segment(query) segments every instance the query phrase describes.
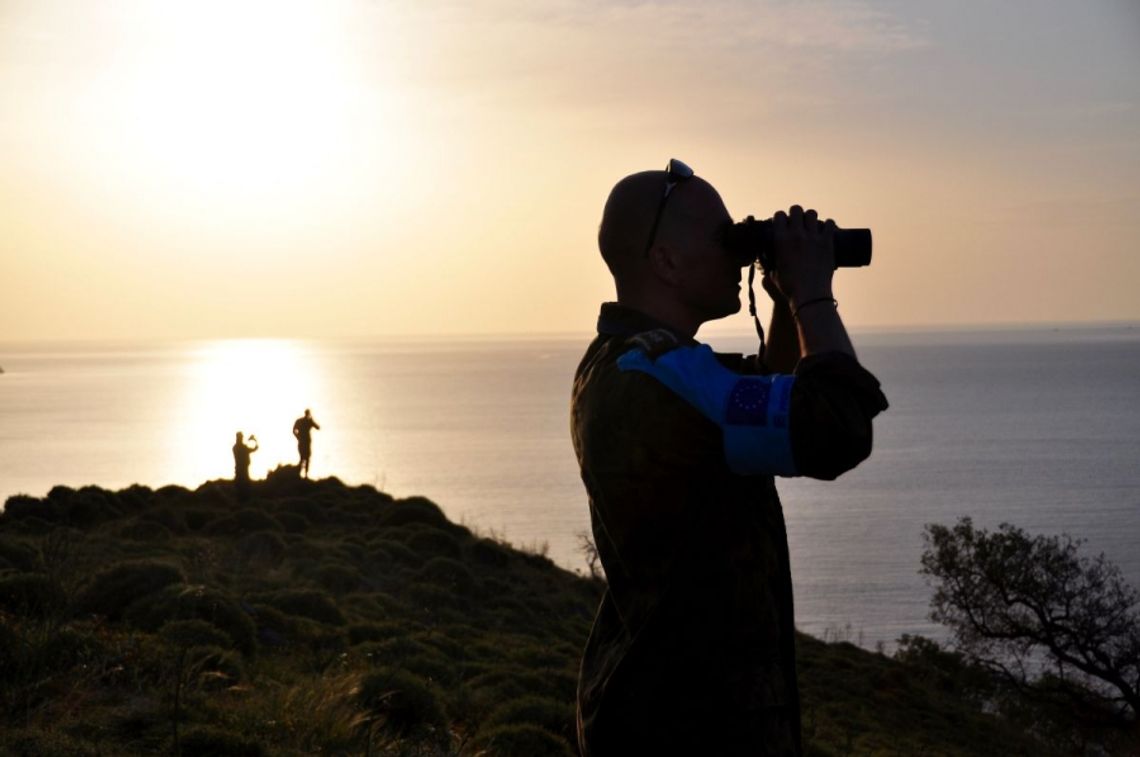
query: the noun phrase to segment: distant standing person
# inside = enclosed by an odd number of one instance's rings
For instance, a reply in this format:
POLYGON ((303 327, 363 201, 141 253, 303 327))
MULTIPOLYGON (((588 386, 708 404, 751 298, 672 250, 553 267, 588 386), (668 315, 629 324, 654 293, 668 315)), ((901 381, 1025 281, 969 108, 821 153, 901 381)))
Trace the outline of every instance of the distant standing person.
POLYGON ((308 478, 311 453, 311 430, 321 428, 312 417, 310 409, 305 409, 303 417, 297 419, 293 426, 293 434, 298 442, 300 474, 308 478))
POLYGON ((235 470, 235 486, 239 500, 244 500, 248 498, 250 485, 249 469, 251 460, 251 454, 260 448, 255 435, 250 434, 249 441, 253 443, 252 446, 247 446, 244 440, 243 433, 239 431, 236 434, 235 443, 232 449, 234 458, 235 470))

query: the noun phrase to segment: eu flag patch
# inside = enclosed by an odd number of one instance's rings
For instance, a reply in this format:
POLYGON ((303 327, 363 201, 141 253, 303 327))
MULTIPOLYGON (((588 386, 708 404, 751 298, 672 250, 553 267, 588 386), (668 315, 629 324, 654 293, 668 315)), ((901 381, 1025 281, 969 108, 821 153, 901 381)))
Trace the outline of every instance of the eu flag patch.
POLYGON ((729 394, 726 412, 725 423, 731 425, 741 425, 766 426, 768 422, 767 411, 771 382, 762 378, 741 378, 735 385, 729 394))

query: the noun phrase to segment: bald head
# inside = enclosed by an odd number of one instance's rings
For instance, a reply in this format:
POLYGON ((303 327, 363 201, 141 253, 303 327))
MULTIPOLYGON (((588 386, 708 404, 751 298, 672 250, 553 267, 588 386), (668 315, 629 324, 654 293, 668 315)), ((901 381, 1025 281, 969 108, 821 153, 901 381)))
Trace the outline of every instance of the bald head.
POLYGON ((612 190, 606 202, 598 237, 600 251, 615 280, 617 300, 690 333, 702 322, 739 310, 740 267, 724 248, 721 232, 731 218, 713 185, 695 176, 676 183, 662 208, 661 203, 667 184, 666 171, 647 171, 626 176, 612 190), (661 207, 655 233, 653 224, 661 207))
MULTIPOLYGON (((646 171, 627 176, 615 185, 606 201, 598 238, 600 253, 615 278, 620 281, 639 274, 646 266, 646 252, 655 217, 667 184, 666 171, 646 171)), ((671 192, 661 215, 653 243, 684 243, 692 225, 706 222, 710 216, 728 218, 719 194, 709 183, 698 177, 693 177, 677 184, 671 192)))

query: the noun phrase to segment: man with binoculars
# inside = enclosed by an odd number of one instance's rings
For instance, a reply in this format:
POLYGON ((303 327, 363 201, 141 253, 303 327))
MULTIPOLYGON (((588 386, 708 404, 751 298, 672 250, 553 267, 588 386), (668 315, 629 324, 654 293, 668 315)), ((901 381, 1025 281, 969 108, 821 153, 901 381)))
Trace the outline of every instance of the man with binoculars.
POLYGON ((786 530, 773 476, 804 476, 832 480, 870 455, 873 417, 888 407, 877 380, 858 363, 832 293, 838 246, 844 265, 869 263, 870 232, 843 233, 797 205, 767 221, 733 223, 717 191, 676 159, 665 170, 632 174, 616 184, 607 200, 599 233, 600 251, 615 280, 618 301, 603 304, 595 337, 575 374, 571 418, 573 442, 589 498, 593 534, 608 582, 583 658, 578 687, 578 741, 584 755, 655 754, 800 755, 799 699, 795 673, 794 618, 786 530), (774 302, 767 347, 755 356, 718 354, 693 339, 701 324, 739 312, 742 272, 746 266, 763 266, 763 286, 774 302))

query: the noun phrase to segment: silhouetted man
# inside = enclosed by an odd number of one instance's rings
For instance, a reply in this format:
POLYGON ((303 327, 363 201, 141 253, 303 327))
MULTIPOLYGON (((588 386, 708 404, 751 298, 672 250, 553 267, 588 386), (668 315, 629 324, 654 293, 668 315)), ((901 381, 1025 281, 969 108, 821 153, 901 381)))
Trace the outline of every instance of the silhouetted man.
POLYGON ((311 411, 306 409, 303 416, 295 421, 293 428, 293 434, 297 440, 300 460, 299 464, 301 473, 307 479, 311 455, 311 430, 321 428, 311 416, 311 411))
POLYGON ((599 234, 600 251, 616 282, 617 302, 602 304, 597 335, 576 372, 572 401, 572 438, 589 499, 593 534, 608 582, 582 661, 578 692, 579 745, 584 755, 800 755, 800 711, 796 681, 792 589, 784 519, 774 483, 774 475, 833 479, 865 459, 871 451, 873 417, 887 407, 877 380, 859 365, 832 296, 834 224, 796 206, 773 217, 773 272, 762 281, 774 303, 766 359, 716 353, 693 338, 701 324, 738 312, 742 264, 724 248, 722 232, 731 219, 717 191, 677 160, 666 170, 629 175, 615 186, 606 202, 599 234))
POLYGON ((250 435, 249 439, 253 446, 247 446, 244 441, 243 432, 236 433, 235 443, 232 449, 235 467, 235 486, 239 499, 244 500, 248 498, 250 486, 249 468, 251 461, 251 454, 260 448, 255 435, 250 435))

